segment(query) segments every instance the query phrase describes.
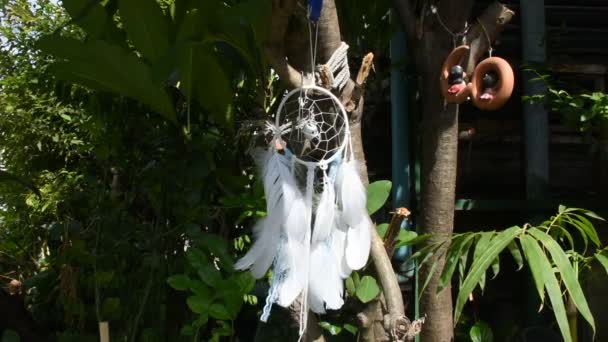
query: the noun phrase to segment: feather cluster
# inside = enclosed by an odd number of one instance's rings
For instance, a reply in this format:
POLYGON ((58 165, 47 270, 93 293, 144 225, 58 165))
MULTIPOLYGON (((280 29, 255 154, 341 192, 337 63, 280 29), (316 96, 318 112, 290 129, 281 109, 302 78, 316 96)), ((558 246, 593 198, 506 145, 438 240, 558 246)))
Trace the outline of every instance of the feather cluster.
POLYGON ((249 269, 255 278, 262 278, 272 265, 273 276, 263 320, 268 317, 270 306, 275 303, 288 308, 301 294, 303 299, 302 306, 306 316, 308 309, 318 313, 341 308, 344 302, 344 280, 354 270, 362 269, 367 262, 370 249, 372 223, 366 208, 366 191, 358 172, 358 162, 352 159, 319 169, 309 167, 304 183, 294 175, 294 160, 288 150, 283 154, 270 146, 269 150, 259 150, 254 153, 254 158, 260 167, 267 204, 267 216, 259 220, 253 228, 254 242, 250 250, 234 266, 240 270, 249 269), (315 188, 310 179, 315 180, 315 188))

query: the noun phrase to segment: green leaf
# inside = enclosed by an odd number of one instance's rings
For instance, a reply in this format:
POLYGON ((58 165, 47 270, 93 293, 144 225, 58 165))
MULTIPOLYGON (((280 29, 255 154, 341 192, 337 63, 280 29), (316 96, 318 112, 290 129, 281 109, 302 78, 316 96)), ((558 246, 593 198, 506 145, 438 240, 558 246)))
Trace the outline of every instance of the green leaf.
POLYGON ((376 227, 378 234, 382 240, 384 238, 388 229, 389 225, 388 223, 384 223, 384 224, 377 225, 376 227))
POLYGON ((266 0, 250 0, 241 2, 235 7, 231 8, 231 12, 235 13, 236 16, 243 18, 248 21, 253 30, 254 36, 256 43, 261 43, 265 41, 270 27, 268 23, 272 15, 272 1, 266 0))
POLYGON ((542 273, 543 272, 541 260, 534 253, 527 251, 531 249, 529 240, 520 239, 523 251, 528 263, 528 266, 532 275, 541 303, 544 303, 545 296, 544 285, 544 277, 542 273))
POLYGON ((386 180, 384 181, 377 181, 370 184, 367 189, 367 209, 369 214, 371 215, 378 211, 379 209, 383 207, 389 196, 391 191, 392 183, 386 180))
POLYGON ((454 322, 458 322, 463 308, 469 296, 477 285, 481 277, 496 258, 513 240, 517 235, 521 233, 521 228, 517 227, 511 227, 497 234, 491 241, 488 246, 472 264, 468 274, 463 283, 458 294, 454 312, 454 322))
POLYGON ((354 335, 356 335, 358 331, 358 328, 356 326, 349 324, 344 324, 343 326, 344 330, 348 331, 349 332, 354 335))
MULTIPOLYGON (((482 232, 480 237, 476 245, 473 255, 473 262, 479 258, 484 250, 488 247, 489 243, 496 233, 494 230, 490 232, 482 232)), ((482 291, 485 289, 486 275, 485 271, 481 276, 479 281, 479 285, 482 291)))
POLYGON ((186 257, 191 265, 196 269, 202 268, 209 264, 210 262, 205 254, 199 249, 195 247, 190 247, 186 252, 186 257))
POLYGON ((4 342, 20 342, 20 335, 16 332, 10 329, 7 329, 3 332, 1 341, 4 342))
POLYGON ((559 272, 562 281, 569 293, 572 300, 581 314, 591 326, 595 333, 595 325, 593 316, 589 308, 584 294, 579 282, 578 275, 573 268, 567 255, 557 242, 544 232, 536 228, 531 228, 529 231, 531 235, 541 242, 549 252, 553 261, 559 272))
POLYGON ((522 248, 526 257, 537 286, 539 282, 546 288, 557 322, 565 342, 572 342, 571 334, 569 326, 560 286, 555 276, 550 262, 536 241, 527 234, 521 236, 522 248))
POLYGON ((425 292, 426 288, 430 282, 435 272, 437 267, 437 263, 435 261, 431 266, 429 270, 426 278, 421 288, 420 289, 419 298, 418 296, 418 301, 420 301, 424 292, 425 292))
POLYGON ((201 297, 210 298, 210 300, 215 297, 214 293, 211 288, 201 281, 197 279, 192 279, 191 281, 190 288, 194 293, 195 294, 201 296, 201 297))
POLYGON ((461 287, 465 276, 465 271, 468 265, 467 265, 469 254, 472 254, 468 251, 462 253, 458 264, 459 278, 459 283, 458 287, 461 287))
POLYGON ((132 40, 135 46, 143 55, 147 59, 152 62, 156 61, 164 55, 167 51, 169 46, 168 27, 168 19, 163 13, 157 1, 153 0, 119 0, 119 13, 130 39, 132 40))
POLYGON ((582 209, 580 211, 584 213, 587 216, 601 221, 605 221, 606 220, 595 213, 591 211, 582 209))
POLYGON ((608 252, 606 251, 602 251, 595 254, 595 257, 600 263, 604 268, 607 274, 608 274, 608 256, 605 254, 608 254, 608 252))
POLYGON ((191 285, 191 280, 187 275, 183 274, 177 274, 172 276, 167 279, 167 283, 173 288, 177 290, 182 291, 189 289, 191 285))
POLYGON ((221 266, 223 266, 225 270, 233 271, 233 266, 234 262, 233 258, 227 250, 227 242, 223 238, 216 234, 201 232, 200 237, 196 242, 198 244, 208 250, 211 254, 219 259, 221 266))
POLYGON ((177 36, 176 42, 179 44, 190 42, 195 42, 199 43, 203 41, 205 33, 205 21, 206 19, 199 9, 194 8, 188 11, 181 22, 177 36))
POLYGON ((186 95, 191 94, 203 108, 209 112, 216 122, 231 128, 234 119, 232 110, 233 92, 229 79, 223 69, 218 60, 218 56, 210 50, 211 46, 203 46, 190 44, 185 46, 180 50, 179 63, 178 67, 182 82, 180 86, 185 91, 186 95))
POLYGON ((492 263, 491 267, 493 272, 493 276, 492 279, 495 279, 499 272, 500 268, 500 255, 498 255, 494 261, 492 263))
POLYGON ((236 274, 232 277, 237 284, 239 289, 241 293, 246 294, 250 292, 253 288, 255 285, 255 280, 251 274, 250 272, 241 272, 236 274))
POLYGON ((230 320, 231 316, 227 309, 224 305, 217 303, 213 303, 209 308, 209 315, 214 318, 216 319, 223 320, 230 320))
POLYGON ((398 241, 394 248, 398 248, 402 246, 411 245, 415 245, 425 241, 431 237, 431 234, 427 234, 419 235, 415 232, 410 230, 406 230, 402 229, 399 233, 397 240, 398 241))
POLYGON ((217 288, 220 284, 222 280, 222 277, 219 271, 212 264, 208 264, 198 269, 198 274, 200 278, 204 283, 213 288, 217 288))
POLYGON ((235 292, 229 292, 224 295, 222 299, 222 303, 230 319, 236 319, 242 307, 244 302, 244 298, 241 293, 235 292))
POLYGON ((482 321, 478 321, 470 330, 469 334, 472 342, 493 342, 493 335, 492 330, 488 324, 482 321))
POLYGON ((350 276, 352 279, 355 287, 358 287, 361 281, 359 273, 355 271, 353 271, 350 276))
POLYGON ((328 322, 322 321, 324 322, 319 322, 319 326, 330 333, 333 336, 339 335, 342 330, 342 327, 335 325, 332 324, 328 322))
POLYGON ((105 8, 97 1, 67 0, 62 0, 61 3, 74 22, 89 34, 89 37, 94 39, 101 38, 115 38, 119 36, 119 32, 114 25, 105 8))
POLYGON ((201 314, 209 312, 212 299, 212 298, 205 296, 198 295, 194 295, 187 298, 187 304, 190 309, 195 313, 201 314))
POLYGON ((377 297, 380 292, 379 286, 374 278, 370 276, 364 276, 361 280, 359 284, 356 289, 356 296, 361 302, 366 303, 372 300, 377 297))
POLYGON ((345 286, 346 284, 346 289, 349 295, 351 296, 355 295, 356 291, 356 287, 353 280, 352 276, 350 276, 346 279, 345 286))
POLYGON ((473 240, 476 236, 476 234, 468 234, 459 239, 449 247, 448 253, 446 257, 446 262, 437 287, 437 293, 439 293, 451 282, 452 276, 456 269, 461 259, 461 254, 469 252, 469 248, 473 240))
POLYGON ((160 114, 173 123, 177 123, 175 110, 171 101, 162 84, 154 80, 150 67, 135 55, 119 47, 104 41, 91 41, 83 43, 73 39, 53 35, 41 38, 37 44, 38 48, 59 58, 67 61, 56 63, 53 67, 54 72, 61 79, 68 80, 99 90, 112 92, 129 97, 149 106, 153 110, 160 114))
POLYGON ((594 226, 588 219, 581 215, 572 214, 571 221, 574 225, 580 228, 589 238, 598 248, 601 244, 600 239, 594 226))
POLYGON ((523 267, 523 257, 519 248, 516 242, 514 241, 508 245, 508 248, 513 258, 517 264, 518 265, 518 269, 516 270, 521 270, 523 267))

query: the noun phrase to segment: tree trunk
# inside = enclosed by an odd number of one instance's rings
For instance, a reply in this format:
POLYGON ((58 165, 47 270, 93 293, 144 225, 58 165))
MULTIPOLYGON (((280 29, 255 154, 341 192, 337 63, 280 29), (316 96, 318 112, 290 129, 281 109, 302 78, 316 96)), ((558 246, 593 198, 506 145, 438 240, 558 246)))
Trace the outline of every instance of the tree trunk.
MULTIPOLYGON (((437 36, 446 36, 441 32, 424 35, 425 45, 419 50, 427 56, 418 68, 421 77, 423 109, 422 138, 422 187, 419 225, 423 232, 432 235, 427 243, 434 243, 450 239, 453 228, 457 159, 458 105, 444 105, 438 84, 441 65, 449 51, 437 36)), ((448 342, 453 340, 453 329, 451 287, 447 286, 441 293, 436 294, 440 274, 445 263, 444 251, 448 248, 447 244, 434 255, 419 271, 420 280, 431 277, 425 292, 421 295, 420 314, 428 316, 420 338, 426 342, 448 342), (435 267, 436 272, 431 274, 431 267, 435 267)))
MULTIPOLYGON (((423 113, 422 136, 422 175, 421 206, 419 216, 419 225, 422 232, 432 236, 427 243, 434 243, 450 239, 453 231, 458 139, 458 106, 446 104, 440 92, 439 82, 441 65, 449 53, 459 42, 452 34, 463 32, 472 8, 473 0, 443 0, 433 9, 425 0, 420 7, 415 7, 410 0, 395 0, 395 7, 410 41, 420 81, 423 113)), ((447 286, 440 294, 436 293, 440 275, 445 264, 445 255, 446 245, 433 256, 419 271, 421 281, 431 278, 426 289, 421 295, 420 314, 427 317, 420 339, 425 342, 448 342, 453 340, 453 326, 451 287, 447 286)), ((471 47, 471 52, 465 66, 474 66, 488 47, 487 39, 493 40, 514 14, 496 1, 484 13, 466 36, 466 41, 471 47)))

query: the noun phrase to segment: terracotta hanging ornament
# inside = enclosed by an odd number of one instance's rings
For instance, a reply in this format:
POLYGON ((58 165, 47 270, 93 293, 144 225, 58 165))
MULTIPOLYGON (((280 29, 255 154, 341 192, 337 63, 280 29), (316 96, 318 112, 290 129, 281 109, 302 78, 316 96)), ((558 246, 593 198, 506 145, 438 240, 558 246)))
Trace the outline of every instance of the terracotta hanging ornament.
POLYGON ((490 57, 484 60, 476 66, 471 77, 471 81, 467 82, 468 76, 461 66, 464 59, 469 54, 470 48, 466 45, 461 45, 453 50, 448 56, 443 64, 441 73, 440 84, 442 94, 448 103, 461 104, 470 98, 475 106, 481 110, 490 111, 497 110, 504 106, 511 96, 514 88, 514 74, 512 68, 506 60, 498 57, 492 57, 490 52, 490 57))
POLYGON ((469 50, 469 46, 465 45, 461 45, 453 50, 449 55, 443 64, 440 81, 440 85, 442 94, 448 103, 460 104, 467 100, 471 92, 470 88, 471 84, 466 82, 467 76, 463 69, 460 65, 463 61, 464 57, 468 55, 469 50))
POLYGON ((502 108, 510 98, 512 94, 514 86, 514 73, 509 63, 504 59, 497 57, 489 57, 477 65, 473 74, 471 92, 471 97, 474 105, 481 110, 492 111, 502 108))

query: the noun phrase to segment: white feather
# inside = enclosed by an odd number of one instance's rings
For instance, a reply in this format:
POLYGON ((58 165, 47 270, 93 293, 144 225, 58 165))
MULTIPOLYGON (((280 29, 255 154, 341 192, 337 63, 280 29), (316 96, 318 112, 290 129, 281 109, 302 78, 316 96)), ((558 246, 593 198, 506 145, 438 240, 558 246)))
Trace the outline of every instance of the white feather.
POLYGON ((371 229, 374 227, 368 214, 366 204, 367 204, 366 191, 358 172, 358 162, 355 160, 351 160, 342 164, 338 171, 336 179, 336 186, 340 194, 341 214, 341 219, 344 225, 348 227, 346 231, 345 260, 348 268, 355 270, 364 267, 368 260, 371 241, 371 229))
MULTIPOLYGON (((258 149, 253 154, 255 160, 261 170, 267 204, 267 216, 259 221, 254 227, 254 243, 251 249, 235 264, 235 268, 240 270, 249 268, 254 278, 262 278, 276 258, 280 243, 295 244, 302 243, 307 229, 302 219, 305 209, 304 203, 295 179, 291 173, 289 158, 274 151, 265 151, 258 149), (286 239, 281 239, 282 235, 286 239)), ((292 288, 294 283, 301 288, 301 276, 290 275, 304 272, 304 270, 297 270, 297 263, 294 259, 293 253, 285 252, 286 262, 290 269, 286 279, 290 280, 288 288, 292 288)))
POLYGON ((305 287, 308 270, 308 259, 303 254, 308 246, 306 241, 310 239, 308 224, 309 220, 306 216, 308 211, 305 202, 301 196, 294 201, 291 207, 291 210, 283 226, 287 239, 287 243, 283 253, 278 257, 279 261, 283 259, 289 264, 286 276, 278 291, 279 296, 278 301, 279 305, 286 307, 292 304, 305 287))
POLYGON ((335 191, 329 182, 326 175, 324 175, 323 189, 317 207, 312 237, 312 244, 314 244, 326 240, 334 229, 335 223, 335 191))
POLYGON ((373 225, 369 217, 366 217, 357 224, 358 225, 349 228, 347 233, 346 246, 346 260, 348 267, 354 270, 358 270, 365 266, 369 256, 371 244, 371 229, 374 229, 373 225))
POLYGON ((343 215, 343 219, 347 225, 351 227, 356 225, 367 216, 367 210, 366 206, 367 200, 366 190, 361 181, 358 171, 359 166, 357 160, 351 160, 341 164, 336 177, 336 183, 339 193, 341 206, 343 215))
POLYGON ((324 313, 326 309, 336 310, 342 307, 343 303, 343 281, 339 275, 336 264, 337 260, 333 256, 328 244, 323 241, 314 246, 311 251, 308 302, 312 311, 318 313, 324 313))
POLYGON ((242 270, 249 268, 254 278, 258 279, 264 276, 274 260, 276 253, 276 247, 279 243, 280 237, 280 224, 279 224, 268 219, 271 217, 265 217, 256 223, 253 229, 254 240, 255 242, 248 252, 234 264, 235 269, 242 270))
POLYGON ((337 270, 339 275, 342 279, 345 279, 351 274, 352 270, 348 265, 346 261, 345 251, 346 247, 346 243, 348 227, 342 220, 341 212, 337 211, 335 217, 335 227, 331 233, 330 244, 330 248, 336 261, 337 270))

